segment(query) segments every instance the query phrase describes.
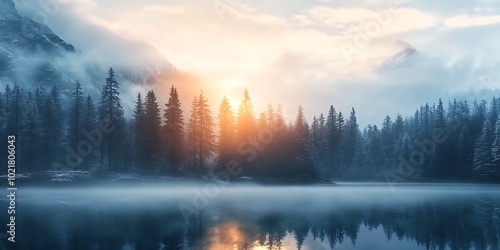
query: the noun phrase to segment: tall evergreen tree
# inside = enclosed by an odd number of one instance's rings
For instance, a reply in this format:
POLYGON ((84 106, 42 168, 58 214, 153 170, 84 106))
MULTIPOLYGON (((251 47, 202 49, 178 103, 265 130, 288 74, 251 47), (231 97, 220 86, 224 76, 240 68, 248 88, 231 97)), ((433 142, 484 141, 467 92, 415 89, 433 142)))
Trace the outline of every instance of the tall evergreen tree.
POLYGON ((150 170, 154 168, 158 164, 160 159, 161 139, 161 125, 160 110, 155 93, 152 90, 147 93, 144 103, 144 131, 146 142, 146 150, 144 151, 146 163, 145 164, 146 169, 150 170))
POLYGON ((144 166, 146 163, 145 154, 146 156, 147 145, 145 129, 145 114, 144 101, 140 93, 138 93, 137 98, 135 104, 133 116, 133 135, 134 141, 135 161, 138 166, 144 166))
POLYGON ((500 119, 497 119, 497 121, 495 125, 493 145, 492 146, 492 161, 491 172, 491 176, 497 178, 497 180, 500 180, 500 119))
POLYGON ((45 100, 44 106, 42 108, 42 117, 41 121, 42 133, 42 144, 46 146, 43 147, 43 151, 42 155, 44 156, 43 163, 44 166, 51 166, 52 163, 62 157, 62 153, 64 152, 62 148, 63 142, 63 131, 64 125, 63 123, 64 119, 64 115, 62 107, 60 101, 60 95, 57 86, 54 86, 50 91, 48 95, 45 100))
POLYGON ((363 172, 363 178, 367 178, 366 174, 367 175, 372 177, 378 174, 378 168, 382 168, 385 163, 384 155, 382 134, 376 125, 369 125, 366 131, 365 142, 364 140, 365 145, 363 154, 364 158, 364 164, 366 164, 365 169, 363 172))
POLYGON ((219 130, 218 147, 218 151, 217 168, 222 170, 229 161, 233 160, 237 156, 235 148, 236 148, 235 137, 235 119, 232 108, 227 97, 224 96, 221 104, 219 108, 219 130))
POLYGON ((32 92, 28 91, 25 101, 23 103, 23 114, 21 130, 22 137, 20 143, 23 145, 19 145, 18 150, 22 152, 21 156, 22 155, 24 159, 25 170, 32 171, 40 170, 41 168, 39 156, 41 150, 43 146, 41 142, 41 134, 42 134, 40 122, 41 119, 38 107, 37 107, 35 102, 33 102, 34 96, 32 92))
MULTIPOLYGON (((431 158, 430 171, 432 177, 442 178, 446 175, 446 171, 450 168, 449 165, 447 156, 449 153, 449 146, 448 148, 449 143, 444 142, 437 145, 434 153, 431 158)), ((436 115, 434 123, 435 128, 445 131, 447 128, 448 121, 447 123, 446 115, 441 98, 440 97, 436 111, 436 115)))
POLYGON ((302 106, 299 105, 296 118, 294 127, 295 129, 296 136, 298 140, 303 141, 307 140, 309 133, 309 128, 306 120, 304 114, 302 106))
POLYGON ((166 103, 166 109, 164 110, 164 114, 165 122, 163 128, 165 139, 165 146, 167 154, 167 159, 171 165, 172 170, 177 171, 181 170, 181 164, 185 158, 184 151, 185 153, 184 130, 183 111, 182 111, 177 89, 172 86, 170 92, 168 103, 166 103))
POLYGON ((380 130, 381 136, 381 155, 382 165, 386 166, 387 167, 391 165, 392 164, 392 160, 394 157, 394 146, 396 143, 397 137, 394 136, 393 131, 393 124, 390 117, 387 115, 384 120, 383 122, 381 132, 380 130))
POLYGON ((3 133, 5 128, 6 111, 5 102, 4 96, 5 96, 1 91, 0 93, 0 136, 5 137, 3 133))
POLYGON ((326 135, 325 133, 327 143, 328 153, 328 159, 330 167, 327 172, 327 175, 331 177, 338 171, 340 160, 340 148, 341 128, 344 124, 339 124, 341 114, 337 114, 337 112, 333 105, 330 105, 328 113, 326 120, 326 135))
POLYGON ((126 135, 124 113, 119 94, 119 84, 116 80, 116 77, 113 68, 108 69, 108 76, 102 90, 98 108, 99 122, 105 124, 110 124, 111 127, 115 128, 110 133, 105 133, 100 152, 101 152, 101 157, 100 162, 102 166, 106 166, 111 170, 118 170, 119 166, 119 153, 123 152, 126 141, 122 139, 126 135))
POLYGON ((492 148, 493 144, 492 137, 493 132, 488 119, 484 123, 482 132, 479 138, 477 139, 475 148, 473 173, 475 176, 483 178, 489 176, 494 168, 493 161, 494 160, 492 152, 492 148))
POLYGON ((188 138, 188 149, 190 157, 190 162, 192 165, 194 170, 199 173, 206 172, 206 162, 208 158, 212 156, 215 151, 215 136, 213 132, 213 122, 208 102, 202 91, 199 96, 194 98, 192 105, 191 116, 189 121, 188 138))
POLYGON ((23 92, 19 85, 16 83, 13 89, 10 88, 8 84, 6 87, 5 94, 5 104, 7 108, 6 111, 6 130, 8 134, 19 136, 18 130, 20 129, 22 113, 21 115, 21 108, 23 96, 23 92))
POLYGON ((294 131, 293 152, 290 152, 294 158, 294 168, 291 172, 293 176, 306 178, 318 176, 317 167, 317 163, 312 155, 311 148, 309 142, 309 126, 305 118, 302 106, 299 106, 295 122, 293 127, 294 131))
POLYGON ((268 120, 267 122, 268 128, 268 129, 272 130, 274 127, 276 119, 275 110, 272 104, 270 103, 267 108, 266 112, 266 116, 268 120))
MULTIPOLYGON (((98 129, 97 118, 97 113, 95 105, 91 96, 89 95, 85 98, 85 102, 83 108, 82 125, 83 125, 82 129, 87 133, 93 130, 98 129)), ((88 170, 96 163, 95 158, 97 158, 98 150, 97 145, 93 145, 92 150, 89 155, 83 158, 82 168, 88 170)))
POLYGON ((84 126, 83 122, 85 101, 84 98, 80 83, 77 81, 75 89, 71 95, 71 101, 69 113, 68 118, 68 128, 67 137, 66 141, 67 141, 69 147, 76 151, 77 151, 77 146, 79 142, 83 139, 83 132, 84 126))
POLYGON ((352 108, 350 116, 345 125, 345 136, 341 139, 343 139, 343 143, 342 147, 344 151, 343 154, 343 162, 347 168, 352 165, 358 152, 359 142, 359 126, 357 122, 356 111, 352 108))
POLYGON ((247 89, 245 89, 243 97, 238 110, 237 123, 237 139, 240 143, 250 139, 250 137, 254 136, 255 130, 255 119, 253 109, 253 105, 251 101, 250 95, 247 89))
MULTIPOLYGON (((241 101, 238 109, 238 113, 236 123, 236 142, 238 146, 249 144, 253 140, 255 140, 256 130, 256 123, 254 113, 253 106, 250 95, 247 89, 245 89, 242 101, 241 101)), ((244 173, 248 175, 251 171, 255 169, 253 166, 255 166, 255 161, 249 162, 246 155, 242 154, 240 159, 241 165, 244 173)))

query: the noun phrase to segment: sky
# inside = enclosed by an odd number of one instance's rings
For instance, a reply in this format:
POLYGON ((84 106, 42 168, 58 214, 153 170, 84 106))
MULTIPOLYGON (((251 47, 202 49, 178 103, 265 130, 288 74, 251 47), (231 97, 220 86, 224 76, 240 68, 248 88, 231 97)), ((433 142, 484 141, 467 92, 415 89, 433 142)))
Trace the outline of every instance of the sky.
MULTIPOLYGON (((127 56, 151 44, 173 67, 202 77, 203 83, 197 87, 177 86, 181 93, 186 88, 186 96, 193 96, 199 87, 208 93, 214 110, 225 94, 236 106, 246 87, 250 91, 256 111, 261 111, 270 103, 281 104, 287 117, 292 119, 299 104, 303 106, 308 119, 328 111, 329 105, 333 105, 346 116, 355 107, 360 125, 381 124, 385 114, 395 118, 396 114, 411 115, 420 104, 437 102, 440 97, 447 101, 453 98, 489 98, 500 85, 500 34, 500 1, 488 0, 455 1, 405 0, 398 1, 378 0, 189 0, 98 0, 56 0, 38 1, 36 5, 27 0, 15 0, 21 14, 46 24, 63 39, 75 45, 76 49, 108 64, 138 61, 136 57, 127 56), (414 61, 394 67, 384 68, 380 66, 399 48, 395 45, 398 40, 406 41, 418 51, 420 56, 414 61)), ((158 88, 162 94, 171 86, 146 87, 158 88)), ((159 62, 157 55, 148 55, 152 61, 159 62)), ((155 54, 155 50, 151 48, 148 53, 155 54)))

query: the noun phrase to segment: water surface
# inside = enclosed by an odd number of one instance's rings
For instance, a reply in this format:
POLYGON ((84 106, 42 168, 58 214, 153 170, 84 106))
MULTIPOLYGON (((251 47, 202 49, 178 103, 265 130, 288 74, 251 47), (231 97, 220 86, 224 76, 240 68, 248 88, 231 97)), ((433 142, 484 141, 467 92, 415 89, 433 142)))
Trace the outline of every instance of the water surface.
MULTIPOLYGON (((302 249, 306 250, 325 249, 499 249, 500 227, 500 185, 472 185, 414 184, 398 185, 341 183, 337 186, 303 186, 283 187, 240 185, 175 184, 66 188, 19 188, 17 195, 17 206, 16 249, 184 249, 234 250, 239 249, 302 249)), ((3 238, 1 249, 13 249, 3 238)), ((7 211, 7 200, 2 198, 1 206, 7 211)), ((2 225, 7 223, 7 212, 2 217, 2 225)))

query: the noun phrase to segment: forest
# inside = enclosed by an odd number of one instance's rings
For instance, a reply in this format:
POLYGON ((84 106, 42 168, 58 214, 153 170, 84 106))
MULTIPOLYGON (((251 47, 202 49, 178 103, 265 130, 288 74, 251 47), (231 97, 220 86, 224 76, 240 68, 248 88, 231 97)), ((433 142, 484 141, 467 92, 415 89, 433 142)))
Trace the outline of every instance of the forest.
MULTIPOLYGON (((121 102, 118 82, 114 70, 110 68, 98 100, 84 93, 78 81, 66 105, 56 84, 50 90, 43 87, 23 88, 19 84, 7 85, 0 95, 0 119, 1 147, 7 149, 7 135, 16 135, 17 173, 31 173, 41 171, 66 171, 70 170, 122 172, 134 172, 143 174, 202 177, 211 173, 232 170, 231 180, 241 177, 276 179, 319 180, 425 181, 444 180, 469 181, 500 181, 500 101, 494 98, 488 103, 483 100, 452 100, 446 106, 440 98, 436 103, 422 105, 410 116, 384 117, 380 125, 370 125, 361 129, 357 121, 355 108, 346 115, 331 105, 325 114, 321 113, 308 122, 305 117, 303 108, 298 106, 295 121, 286 121, 280 105, 269 104, 267 110, 256 115, 250 93, 245 89, 239 107, 231 107, 229 100, 223 97, 215 115, 202 91, 191 102, 188 110, 180 101, 176 87, 171 87, 167 104, 160 104, 154 91, 150 91, 144 96, 137 94, 134 111, 130 118, 126 118, 121 102)), ((6 162, 6 150, 1 150, 1 158, 6 162)))

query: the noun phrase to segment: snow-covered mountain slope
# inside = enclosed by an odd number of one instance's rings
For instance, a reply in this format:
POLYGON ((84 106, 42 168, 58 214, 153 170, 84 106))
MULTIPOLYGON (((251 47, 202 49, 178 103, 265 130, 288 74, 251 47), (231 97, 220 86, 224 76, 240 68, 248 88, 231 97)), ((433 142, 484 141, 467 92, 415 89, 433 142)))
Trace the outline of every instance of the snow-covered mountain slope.
MULTIPOLYGON (((74 87, 74 83, 78 80, 82 83, 85 92, 97 97, 109 67, 113 67, 125 91, 131 85, 154 84, 159 75, 174 68, 154 47, 144 42, 131 41, 109 31, 101 30, 103 36, 99 36, 100 41, 92 40, 92 44, 107 44, 101 48, 94 48, 87 46, 78 47, 71 44, 50 29, 47 25, 36 22, 19 13, 14 0, 0 0, 0 88, 16 82, 24 86, 43 86, 50 89, 53 85, 58 85, 62 94, 67 96, 74 87)), ((88 37, 81 37, 80 45, 90 42, 88 37)))
POLYGON ((59 57, 69 53, 75 53, 75 48, 52 32, 48 27, 20 15, 16 9, 13 0, 0 0, 0 81, 9 82, 16 81, 37 81, 43 84, 48 82, 55 81, 67 80, 65 74, 58 72, 54 64, 54 60, 59 57))
POLYGON ((390 69, 410 66, 415 63, 419 61, 423 55, 409 43, 405 41, 398 40, 394 45, 390 52, 385 59, 381 62, 379 67, 383 69, 390 69))

